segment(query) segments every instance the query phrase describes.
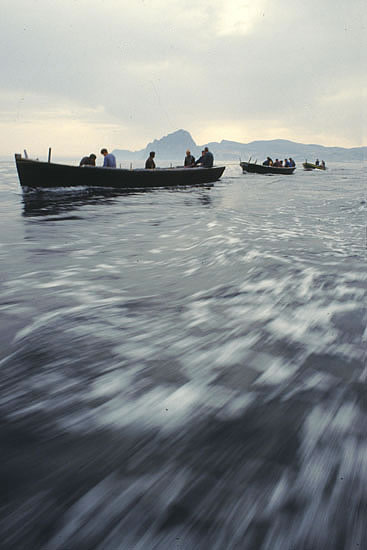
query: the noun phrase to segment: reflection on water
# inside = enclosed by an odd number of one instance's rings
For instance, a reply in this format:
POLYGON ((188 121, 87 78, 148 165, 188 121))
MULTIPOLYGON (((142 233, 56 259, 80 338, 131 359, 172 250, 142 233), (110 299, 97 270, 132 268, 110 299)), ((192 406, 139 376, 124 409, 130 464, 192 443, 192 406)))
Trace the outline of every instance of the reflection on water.
POLYGON ((211 189, 155 190, 143 193, 62 192, 32 196, 10 195, 3 185, 1 259, 5 260, 0 291, 0 306, 4 329, 0 335, 2 381, 0 398, 3 498, 1 504, 0 533, 7 548, 88 549, 170 549, 313 550, 363 548, 366 538, 364 506, 367 497, 366 400, 366 288, 364 235, 366 200, 362 169, 346 167, 318 175, 300 172, 290 179, 241 176, 234 167, 211 189))
POLYGON ((129 195, 141 192, 148 192, 145 190, 137 191, 118 191, 110 189, 93 189, 81 188, 77 190, 35 191, 24 193, 22 197, 23 203, 23 216, 46 216, 60 213, 72 210, 77 209, 86 204, 97 205, 104 205, 113 199, 125 195, 129 195))
MULTIPOLYGON (((163 192, 185 192, 187 193, 194 192, 194 188, 173 188, 167 189, 146 189, 122 190, 99 188, 95 189, 91 188, 84 188, 68 190, 33 191, 22 194, 24 216, 46 216, 58 214, 71 210, 77 209, 84 205, 105 205, 120 197, 139 194, 163 192)), ((204 192, 196 193, 195 200, 199 200, 204 205, 209 205, 211 201, 209 194, 204 192)), ((209 191, 213 185, 209 184, 201 188, 209 191)), ((185 204, 191 205, 191 199, 186 199, 185 204)))

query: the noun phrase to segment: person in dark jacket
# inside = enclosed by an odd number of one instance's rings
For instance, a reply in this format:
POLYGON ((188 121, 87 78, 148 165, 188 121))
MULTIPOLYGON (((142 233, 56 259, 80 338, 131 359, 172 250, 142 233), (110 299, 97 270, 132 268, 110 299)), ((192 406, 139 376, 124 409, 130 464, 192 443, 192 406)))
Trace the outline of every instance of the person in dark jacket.
POLYGON ((154 169, 156 166, 154 161, 155 153, 156 152, 150 152, 148 159, 146 161, 145 165, 145 169, 154 169))
POLYGON ((263 163, 264 166, 272 166, 273 164, 273 163, 272 159, 268 156, 266 160, 263 163))
POLYGON ((202 150, 201 155, 195 162, 195 166, 203 166, 205 153, 205 150, 202 150))
POLYGON ((213 167, 214 162, 214 158, 213 154, 209 151, 208 147, 205 147, 204 150, 205 153, 203 161, 203 165, 205 168, 209 168, 213 167))
POLYGON ((79 166, 95 166, 96 162, 96 155, 93 153, 88 156, 83 157, 80 162, 79 166))
POLYGON ((191 154, 190 150, 188 150, 187 149, 186 154, 184 161, 184 166, 187 167, 193 167, 195 164, 195 157, 192 155, 191 154))

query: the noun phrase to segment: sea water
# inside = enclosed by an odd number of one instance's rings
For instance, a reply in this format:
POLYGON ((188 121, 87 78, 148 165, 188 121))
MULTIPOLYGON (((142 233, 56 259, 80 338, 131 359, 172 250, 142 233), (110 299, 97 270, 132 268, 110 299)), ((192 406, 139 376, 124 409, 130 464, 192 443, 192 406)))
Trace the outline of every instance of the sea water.
POLYGON ((82 189, 22 194, 13 162, 1 162, 0 167, 0 318, 1 511, 0 534, 4 548, 60 550, 216 550, 346 550, 366 548, 367 457, 366 344, 366 166, 355 164, 334 164, 326 172, 297 170, 293 176, 243 175, 238 165, 228 165, 222 179, 211 188, 158 189, 134 194, 82 189))

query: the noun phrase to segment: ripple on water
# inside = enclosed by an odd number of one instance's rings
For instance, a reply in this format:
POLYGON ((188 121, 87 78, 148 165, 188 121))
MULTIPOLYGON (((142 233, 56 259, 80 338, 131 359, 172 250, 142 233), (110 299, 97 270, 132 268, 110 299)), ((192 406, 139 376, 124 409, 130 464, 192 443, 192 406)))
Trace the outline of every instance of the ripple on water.
POLYGON ((183 548, 263 550, 346 548, 362 547, 367 533, 362 508, 367 496, 365 365, 366 323, 366 278, 362 231, 365 221, 363 172, 357 170, 319 174, 296 173, 291 185, 279 178, 248 178, 236 174, 237 167, 229 167, 228 176, 210 190, 166 191, 130 194, 48 193, 23 200, 6 186, 2 210, 4 267, 0 290, 0 312, 3 317, 0 403, 3 475, 9 498, 3 502, 0 532, 9 548, 67 548, 183 548))

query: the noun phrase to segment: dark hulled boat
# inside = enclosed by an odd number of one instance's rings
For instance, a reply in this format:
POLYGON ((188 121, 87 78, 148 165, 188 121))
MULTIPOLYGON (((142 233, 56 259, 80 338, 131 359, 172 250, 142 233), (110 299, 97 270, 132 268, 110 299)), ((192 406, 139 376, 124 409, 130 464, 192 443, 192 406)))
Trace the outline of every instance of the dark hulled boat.
POLYGON ((282 167, 268 166, 260 164, 247 162, 240 162, 240 166, 242 167, 243 173, 250 172, 248 173, 269 174, 292 174, 296 167, 282 167))
POLYGON ((20 154, 15 154, 15 160, 20 183, 23 188, 46 188, 87 186, 124 189, 148 188, 157 187, 203 185, 217 181, 223 174, 225 167, 221 166, 209 168, 185 168, 181 167, 173 168, 157 168, 153 170, 139 169, 130 170, 126 169, 96 167, 92 166, 73 166, 22 158, 20 154))
POLYGON ((314 163, 304 162, 303 164, 304 170, 309 171, 311 171, 315 169, 324 170, 326 170, 326 166, 321 164, 320 165, 312 164, 314 163))

